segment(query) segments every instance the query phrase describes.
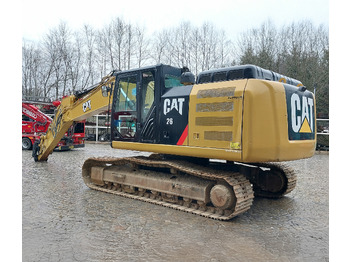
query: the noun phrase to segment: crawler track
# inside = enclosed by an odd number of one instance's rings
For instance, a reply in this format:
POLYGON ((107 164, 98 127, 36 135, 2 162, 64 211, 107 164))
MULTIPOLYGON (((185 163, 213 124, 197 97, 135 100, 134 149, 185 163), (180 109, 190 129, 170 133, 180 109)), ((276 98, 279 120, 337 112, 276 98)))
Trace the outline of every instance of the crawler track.
POLYGON ((276 192, 269 192, 262 189, 258 187, 254 187, 254 191, 256 196, 266 197, 271 198, 280 198, 294 190, 296 186, 297 180, 297 175, 296 175, 294 170, 288 166, 284 164, 278 163, 279 164, 273 163, 267 163, 263 164, 261 162, 258 166, 268 168, 273 172, 278 173, 284 181, 284 186, 283 184, 282 189, 276 192))
POLYGON ((297 176, 292 168, 285 164, 279 163, 259 163, 243 164, 239 163, 240 167, 238 170, 248 178, 253 185, 254 192, 255 196, 270 198, 279 198, 291 192, 296 186, 297 180, 297 176))
POLYGON ((204 166, 199 165, 183 160, 165 160, 149 157, 129 157, 125 158, 90 158, 85 161, 82 172, 83 178, 85 183, 89 188, 121 196, 139 200, 187 212, 206 217, 219 220, 229 220, 238 215, 248 210, 252 204, 254 196, 253 190, 250 181, 243 175, 239 173, 220 169, 214 165, 204 166), (91 179, 91 167, 108 167, 110 166, 130 166, 130 170, 147 168, 150 169, 168 169, 173 172, 201 178, 212 181, 216 183, 225 183, 232 187, 235 198, 234 204, 228 209, 221 209, 209 203, 205 205, 194 200, 177 197, 175 202, 170 201, 159 192, 144 190, 137 191, 129 193, 128 190, 123 190, 123 187, 114 183, 107 182, 102 186, 94 184, 91 179))

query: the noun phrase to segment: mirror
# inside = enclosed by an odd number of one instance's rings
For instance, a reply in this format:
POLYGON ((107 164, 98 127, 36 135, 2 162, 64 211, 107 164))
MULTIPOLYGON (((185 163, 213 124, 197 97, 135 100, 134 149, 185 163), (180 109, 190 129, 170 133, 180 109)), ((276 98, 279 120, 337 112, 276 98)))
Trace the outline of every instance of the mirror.
POLYGON ((101 91, 102 91, 102 95, 103 97, 107 97, 108 95, 109 88, 106 86, 102 86, 101 91))

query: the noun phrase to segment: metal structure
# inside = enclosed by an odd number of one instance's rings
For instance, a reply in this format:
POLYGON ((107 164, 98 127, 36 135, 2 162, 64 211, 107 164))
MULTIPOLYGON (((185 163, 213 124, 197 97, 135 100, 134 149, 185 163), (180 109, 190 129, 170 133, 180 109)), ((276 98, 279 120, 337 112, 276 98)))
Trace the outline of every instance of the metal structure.
POLYGON ((101 114, 92 116, 93 117, 88 118, 85 126, 86 132, 86 139, 93 141, 109 141, 110 136, 109 135, 109 125, 106 125, 107 119, 108 121, 109 116, 104 113, 101 114), (104 121, 103 125, 100 121, 104 121))
POLYGON ((317 142, 316 149, 318 150, 325 151, 329 151, 329 119, 316 119, 317 125, 317 142))

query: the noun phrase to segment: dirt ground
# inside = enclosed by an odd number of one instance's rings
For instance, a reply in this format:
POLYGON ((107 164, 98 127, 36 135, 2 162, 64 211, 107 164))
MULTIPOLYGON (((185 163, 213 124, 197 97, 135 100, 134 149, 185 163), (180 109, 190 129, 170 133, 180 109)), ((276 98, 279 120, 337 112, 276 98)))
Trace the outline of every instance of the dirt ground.
POLYGON ((110 156, 119 157, 145 154, 140 152, 111 149, 109 145, 95 144, 87 144, 85 148, 64 152, 55 152, 49 157, 48 162, 34 163, 30 151, 22 151, 22 261, 182 261, 329 261, 329 156, 321 154, 308 159, 288 162, 298 173, 298 181, 296 189, 284 198, 276 200, 256 198, 250 210, 228 222, 218 221, 155 205, 100 192, 87 188, 81 177, 81 168, 86 158, 94 156, 110 156))

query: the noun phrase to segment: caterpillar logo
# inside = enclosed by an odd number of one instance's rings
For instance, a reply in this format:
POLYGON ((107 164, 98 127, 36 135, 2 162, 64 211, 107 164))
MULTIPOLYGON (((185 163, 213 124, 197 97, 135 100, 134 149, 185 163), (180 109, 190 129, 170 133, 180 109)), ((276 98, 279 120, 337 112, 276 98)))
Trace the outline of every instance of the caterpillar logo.
POLYGON ((175 109, 181 115, 182 115, 183 105, 185 98, 174 98, 171 100, 167 98, 167 99, 164 100, 163 111, 164 115, 167 115, 171 110, 175 109))
POLYGON ((287 105, 288 117, 288 124, 289 140, 309 140, 315 138, 315 105, 313 96, 311 92, 307 91, 300 91, 296 88, 289 85, 285 85, 287 105))
POLYGON ((89 101, 84 102, 82 106, 83 110, 84 113, 89 110, 91 110, 91 100, 87 100, 89 101))
POLYGON ((312 98, 308 98, 304 96, 300 97, 298 94, 294 93, 291 97, 291 102, 292 128, 295 133, 312 133, 313 131, 313 108, 314 104, 312 98))

